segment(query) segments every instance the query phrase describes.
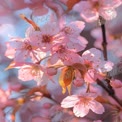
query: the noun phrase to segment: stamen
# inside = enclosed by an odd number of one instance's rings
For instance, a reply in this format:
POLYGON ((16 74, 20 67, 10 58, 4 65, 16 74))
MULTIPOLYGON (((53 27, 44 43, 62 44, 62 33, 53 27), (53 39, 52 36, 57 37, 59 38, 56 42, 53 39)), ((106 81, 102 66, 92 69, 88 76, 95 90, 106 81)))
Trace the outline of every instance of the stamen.
POLYGON ((46 43, 50 43, 52 41, 52 37, 48 35, 43 35, 42 38, 42 42, 46 43))

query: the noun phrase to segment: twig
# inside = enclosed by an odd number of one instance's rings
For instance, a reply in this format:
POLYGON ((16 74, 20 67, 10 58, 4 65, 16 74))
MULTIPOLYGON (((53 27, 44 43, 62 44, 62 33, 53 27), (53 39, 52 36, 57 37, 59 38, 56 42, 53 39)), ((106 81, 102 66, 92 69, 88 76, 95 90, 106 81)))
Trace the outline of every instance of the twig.
POLYGON ((119 100, 116 95, 111 93, 111 89, 108 89, 105 85, 101 80, 97 79, 98 86, 99 85, 112 97, 122 108, 122 101, 119 100))
POLYGON ((107 56, 107 42, 106 35, 105 22, 104 17, 103 19, 100 15, 99 19, 99 23, 101 27, 103 40, 102 42, 103 52, 104 58, 107 62, 108 59, 107 56))

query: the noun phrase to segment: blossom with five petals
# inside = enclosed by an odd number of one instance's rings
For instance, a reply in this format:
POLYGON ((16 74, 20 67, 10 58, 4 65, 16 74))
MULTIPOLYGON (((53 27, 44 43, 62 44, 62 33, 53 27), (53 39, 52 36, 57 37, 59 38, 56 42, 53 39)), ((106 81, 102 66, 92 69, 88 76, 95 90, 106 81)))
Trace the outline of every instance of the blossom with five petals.
POLYGON ((37 51, 38 47, 34 46, 31 42, 29 38, 13 38, 8 42, 7 43, 7 49, 5 53, 5 54, 8 58, 12 58, 13 60, 13 57, 15 61, 17 61, 21 62, 28 58, 33 58, 38 61, 38 59, 36 57, 38 50, 37 51))
POLYGON ((79 117, 83 117, 87 115, 90 109, 95 113, 100 114, 101 114, 105 111, 103 105, 95 100, 96 96, 97 98, 96 94, 92 93, 83 93, 85 94, 75 95, 67 96, 66 99, 65 97, 61 103, 61 107, 65 108, 69 108, 73 107, 73 111, 75 115, 75 116, 79 117))

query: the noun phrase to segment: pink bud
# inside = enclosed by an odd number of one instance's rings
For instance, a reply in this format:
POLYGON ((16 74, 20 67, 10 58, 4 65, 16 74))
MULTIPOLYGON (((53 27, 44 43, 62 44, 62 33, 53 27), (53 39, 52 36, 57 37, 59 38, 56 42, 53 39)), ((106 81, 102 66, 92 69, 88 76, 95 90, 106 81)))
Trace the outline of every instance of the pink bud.
POLYGON ((52 67, 48 67, 50 68, 47 68, 47 74, 51 76, 52 76, 57 74, 57 69, 52 67))

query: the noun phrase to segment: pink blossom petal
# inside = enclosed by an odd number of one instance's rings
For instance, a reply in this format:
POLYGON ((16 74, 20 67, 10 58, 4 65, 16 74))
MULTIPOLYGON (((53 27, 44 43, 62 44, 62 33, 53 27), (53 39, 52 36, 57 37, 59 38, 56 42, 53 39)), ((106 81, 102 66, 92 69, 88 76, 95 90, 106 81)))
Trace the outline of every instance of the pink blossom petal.
POLYGON ((75 105, 73 109, 74 115, 75 113, 75 116, 79 117, 83 117, 87 115, 89 111, 89 106, 85 105, 84 103, 82 104, 83 103, 79 103, 75 105))
POLYGON ((23 68, 19 69, 18 74, 18 78, 23 81, 26 81, 33 80, 34 76, 32 76, 31 72, 31 68, 27 67, 29 68, 23 68))
POLYGON ((11 59, 14 58, 15 53, 15 49, 11 47, 9 43, 5 44, 7 45, 7 49, 5 53, 5 56, 11 59))
POLYGON ((45 8, 43 4, 39 4, 38 7, 34 8, 32 14, 34 17, 39 16, 40 16, 44 15, 48 13, 48 9, 46 7, 45 8), (40 10, 40 8, 41 8, 41 9, 40 10))
POLYGON ((103 114, 103 113, 105 110, 102 104, 94 100, 93 100, 89 102, 89 108, 95 113, 99 114, 103 114))
POLYGON ((102 18, 105 18, 107 20, 111 20, 117 16, 117 14, 115 10, 116 9, 110 8, 109 9, 103 10, 100 11, 100 15, 104 17, 102 18))
POLYGON ((104 5, 108 7, 112 7, 115 8, 121 5, 122 3, 122 1, 120 0, 103 0, 104 5))
POLYGON ((112 79, 110 82, 110 85, 114 88, 121 88, 122 86, 122 81, 116 79, 112 79))
POLYGON ((88 1, 82 1, 80 2, 74 6, 74 10, 75 10, 81 13, 80 15, 86 20, 84 21, 91 22, 92 22, 98 19, 99 16, 97 12, 96 11, 92 11, 92 6, 90 2, 88 1))
POLYGON ((70 23, 65 25, 64 29, 64 33, 65 31, 69 36, 74 37, 75 37, 79 36, 81 32, 84 28, 85 27, 85 23, 82 21, 74 21, 76 22, 72 22, 70 23))
POLYGON ((90 10, 88 11, 87 11, 80 15, 84 18, 82 19, 85 19, 86 22, 93 22, 97 20, 98 20, 99 16, 100 15, 96 12, 90 10))
POLYGON ((93 63, 97 65, 98 63, 99 65, 102 55, 101 51, 95 48, 91 48, 91 49, 85 51, 82 55, 83 58, 89 61, 95 62, 93 63))
POLYGON ((85 82, 92 83, 94 83, 95 82, 97 78, 94 70, 90 69, 92 70, 88 70, 84 77, 85 82))
POLYGON ((108 61, 104 61, 100 63, 102 64, 99 65, 99 72, 108 72, 112 70, 114 65, 112 62, 108 61))
POLYGON ((66 108, 70 108, 74 106, 79 100, 78 96, 76 95, 71 95, 73 96, 69 96, 63 99, 63 101, 61 103, 61 107, 66 108))
POLYGON ((59 18, 63 13, 63 10, 61 6, 60 5, 55 2, 57 1, 53 2, 49 2, 48 0, 47 5, 47 6, 53 10, 59 18))
POLYGON ((53 64, 55 64, 59 59, 57 54, 53 54, 50 59, 50 63, 53 64))

